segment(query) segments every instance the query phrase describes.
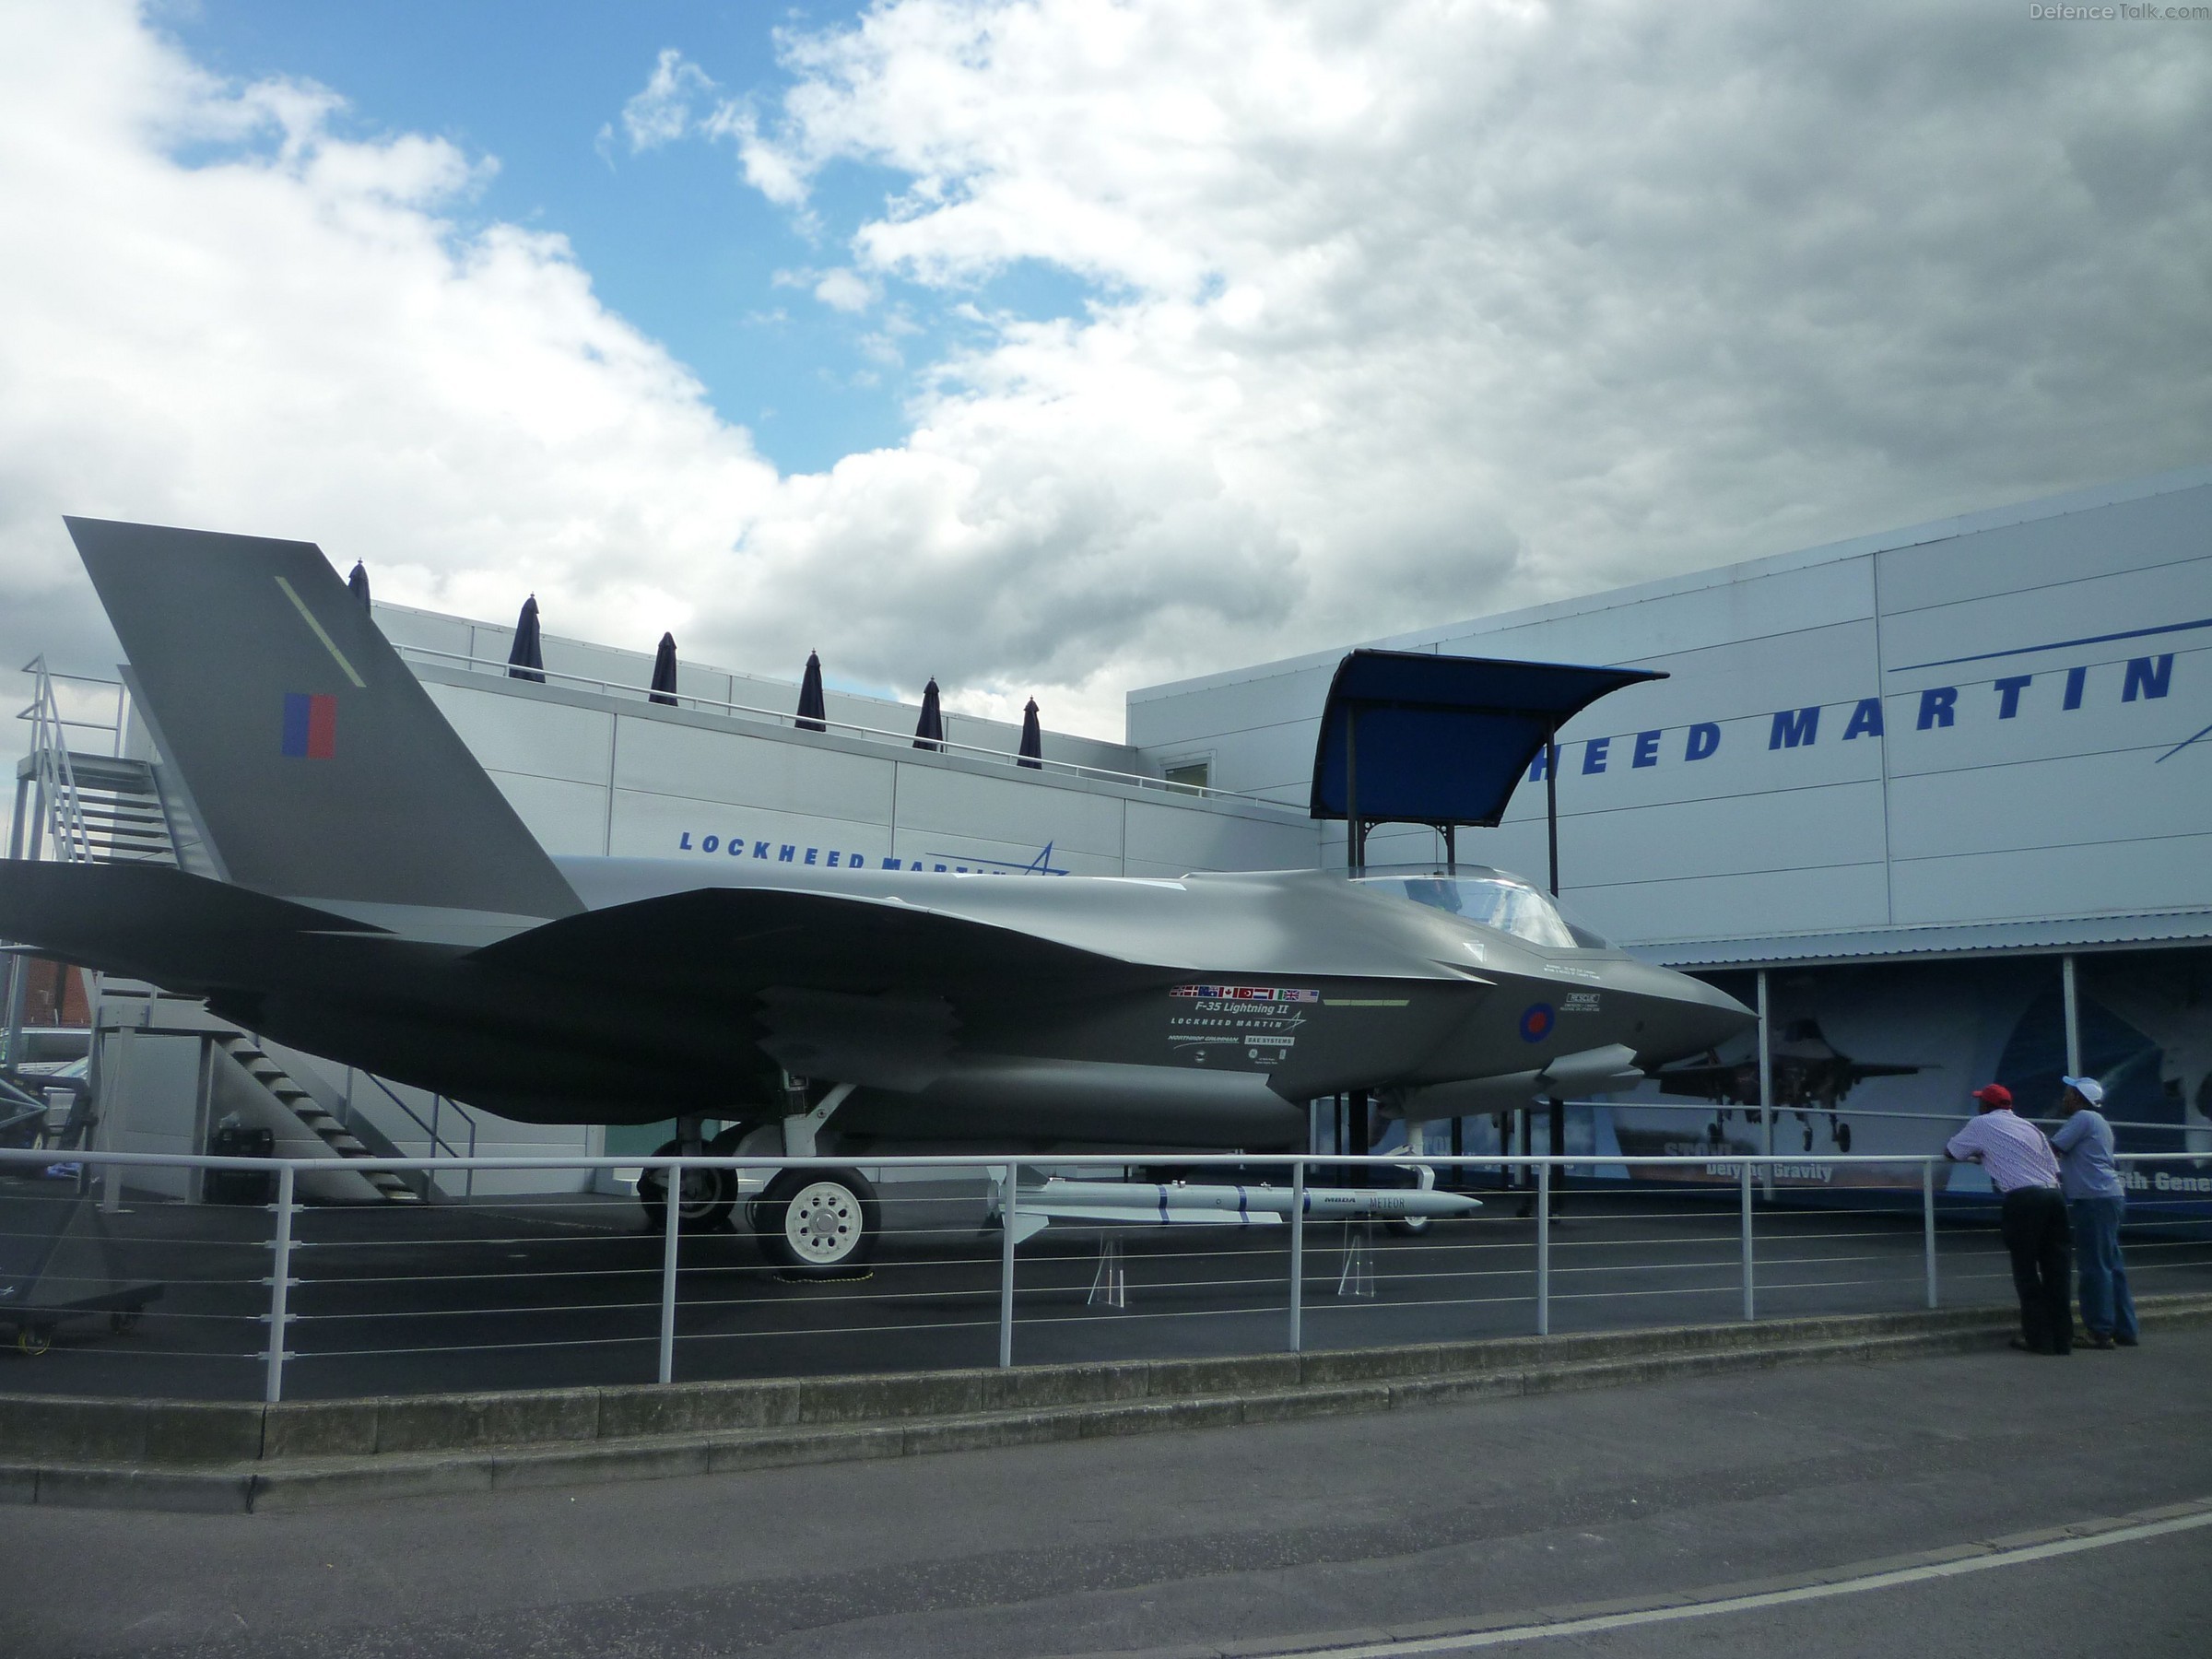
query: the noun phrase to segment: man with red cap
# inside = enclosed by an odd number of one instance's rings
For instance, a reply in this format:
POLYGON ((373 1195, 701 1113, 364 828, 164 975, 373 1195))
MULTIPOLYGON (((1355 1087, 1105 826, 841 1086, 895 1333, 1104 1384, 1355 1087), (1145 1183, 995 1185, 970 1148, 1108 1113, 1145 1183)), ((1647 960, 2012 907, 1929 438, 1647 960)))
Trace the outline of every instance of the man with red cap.
POLYGON ((1972 1091, 1981 1113, 1946 1144, 1947 1158, 1979 1162, 2003 1197, 1999 1230, 2009 1254, 2021 1309, 2022 1335, 2012 1340, 2013 1347, 2047 1356, 2072 1352, 2071 1241, 2058 1164, 2044 1135, 2013 1112, 2013 1096, 2004 1085, 1991 1084, 1972 1091))

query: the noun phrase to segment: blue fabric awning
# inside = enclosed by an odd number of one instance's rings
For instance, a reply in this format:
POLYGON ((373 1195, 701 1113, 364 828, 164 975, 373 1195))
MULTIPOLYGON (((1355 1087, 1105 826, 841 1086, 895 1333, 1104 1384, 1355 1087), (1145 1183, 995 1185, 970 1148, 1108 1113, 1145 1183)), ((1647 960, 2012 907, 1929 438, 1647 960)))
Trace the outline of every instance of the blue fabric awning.
POLYGON ((1343 658, 1327 696, 1315 753, 1311 814, 1316 819, 1346 819, 1490 827, 1500 823, 1516 785, 1549 735, 1589 703, 1625 686, 1667 677, 1662 671, 1454 656, 1361 649, 1343 658))

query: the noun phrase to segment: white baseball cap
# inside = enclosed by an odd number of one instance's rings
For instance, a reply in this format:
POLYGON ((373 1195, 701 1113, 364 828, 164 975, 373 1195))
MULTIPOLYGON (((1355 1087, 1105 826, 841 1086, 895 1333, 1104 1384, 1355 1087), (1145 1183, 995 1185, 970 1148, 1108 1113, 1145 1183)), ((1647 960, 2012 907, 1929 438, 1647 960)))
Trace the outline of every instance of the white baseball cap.
POLYGON ((2074 1089, 2092 1107, 2101 1105, 2104 1094, 2102 1085, 2095 1078, 2084 1077, 2062 1077, 2062 1084, 2074 1089))

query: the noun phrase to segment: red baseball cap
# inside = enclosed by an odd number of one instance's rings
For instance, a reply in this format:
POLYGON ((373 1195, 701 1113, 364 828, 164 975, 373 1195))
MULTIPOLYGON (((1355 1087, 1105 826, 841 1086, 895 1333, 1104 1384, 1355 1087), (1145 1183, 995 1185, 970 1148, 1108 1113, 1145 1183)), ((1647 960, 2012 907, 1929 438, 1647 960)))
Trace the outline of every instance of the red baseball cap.
POLYGON ((2006 1086, 1992 1083, 1972 1091, 1972 1097, 1990 1109, 2009 1109, 2014 1103, 2012 1092, 2006 1086))

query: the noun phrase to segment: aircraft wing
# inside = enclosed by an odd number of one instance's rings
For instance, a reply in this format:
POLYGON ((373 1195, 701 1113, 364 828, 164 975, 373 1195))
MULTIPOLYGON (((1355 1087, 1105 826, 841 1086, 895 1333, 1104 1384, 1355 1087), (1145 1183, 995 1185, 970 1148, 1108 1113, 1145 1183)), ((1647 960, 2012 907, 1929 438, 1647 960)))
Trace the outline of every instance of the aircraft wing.
POLYGON ((95 970, 153 981, 176 989, 265 980, 272 959, 305 935, 336 934, 380 935, 381 929, 311 907, 162 865, 76 864, 0 860, 0 935, 95 970))
POLYGON ((1187 979, 1189 971, 1140 963, 1041 937, 1016 928, 942 913, 893 898, 752 888, 704 888, 591 911, 541 925, 475 951, 470 959, 503 971, 592 982, 618 978, 626 986, 735 994, 786 988, 861 995, 922 992, 932 994, 1018 985, 1027 990, 1058 983, 1092 992, 1140 989, 1187 979))

